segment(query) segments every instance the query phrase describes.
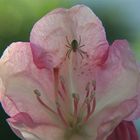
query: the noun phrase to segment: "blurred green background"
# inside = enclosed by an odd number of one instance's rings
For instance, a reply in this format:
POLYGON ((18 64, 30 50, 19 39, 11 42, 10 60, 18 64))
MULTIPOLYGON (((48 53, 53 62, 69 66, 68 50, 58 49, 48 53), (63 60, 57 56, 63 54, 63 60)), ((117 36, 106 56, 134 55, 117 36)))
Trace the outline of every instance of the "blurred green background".
MULTIPOLYGON (((76 4, 85 4, 89 6, 102 21, 106 31, 108 42, 109 40, 110 44, 116 39, 127 39, 130 43, 138 62, 139 60, 140 62, 140 0, 84 0, 31 0, 0 0, 0 56, 4 50, 10 43, 20 41, 29 41, 29 37, 33 24, 48 12, 58 7, 63 7, 68 8, 76 4)), ((5 120, 8 117, 4 112, 0 106, 0 140, 18 140, 18 139, 10 129, 8 125, 5 120)), ((140 130, 140 121, 136 121, 136 125, 138 130, 140 130)))

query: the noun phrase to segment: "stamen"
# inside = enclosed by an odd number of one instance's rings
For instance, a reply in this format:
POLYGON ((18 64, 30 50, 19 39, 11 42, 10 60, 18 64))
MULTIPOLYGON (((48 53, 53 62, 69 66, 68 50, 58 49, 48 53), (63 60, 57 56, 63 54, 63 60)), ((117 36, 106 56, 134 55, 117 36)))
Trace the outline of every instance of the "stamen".
POLYGON ((87 91, 86 96, 87 98, 89 95, 89 89, 90 83, 88 82, 85 89, 87 91))
POLYGON ((91 109, 89 99, 86 104, 87 106, 87 114, 85 118, 84 117, 84 121, 85 123, 88 119, 90 115, 90 111, 91 109))
POLYGON ((96 81, 94 80, 93 79, 92 84, 94 91, 96 90, 96 81))
POLYGON ((64 100, 65 100, 61 92, 59 91, 61 90, 58 90, 58 94, 64 102, 64 100))
POLYGON ((55 114, 56 116, 57 113, 47 105, 42 101, 40 97, 41 95, 40 91, 36 89, 35 88, 34 92, 36 95, 37 99, 41 105, 51 112, 55 114))
POLYGON ((95 101, 95 95, 96 85, 96 81, 92 81, 91 85, 92 83, 92 88, 94 89, 90 90, 90 86, 89 88, 90 84, 88 81, 86 88, 85 88, 87 92, 86 93, 86 97, 82 105, 82 109, 84 109, 86 105, 86 107, 87 113, 85 117, 84 118, 84 123, 88 120, 93 113, 95 109, 96 102, 95 101), (89 95, 90 93, 90 97, 89 95))
POLYGON ((63 77, 61 75, 60 80, 61 86, 63 90, 64 93, 66 94, 67 93, 65 88, 64 81, 63 77))
POLYGON ((55 86, 54 84, 55 89, 56 101, 57 99, 58 87, 58 81, 59 69, 57 68, 52 69, 54 70, 54 82, 55 86))
POLYGON ((90 92, 90 82, 88 82, 85 88, 86 92, 86 96, 84 101, 81 106, 80 111, 83 110, 87 102, 90 92))
POLYGON ((78 111, 78 107, 79 99, 79 95, 74 93, 72 95, 74 99, 74 115, 77 119, 78 111))
POLYGON ((88 82, 85 88, 85 90, 89 90, 90 82, 88 82))
POLYGON ((91 110, 90 105, 90 101, 87 97, 86 103, 87 107, 87 114, 91 113, 90 112, 90 108, 91 110))
POLYGON ((96 95, 96 81, 94 81, 88 82, 85 88, 86 93, 85 95, 85 99, 80 102, 82 102, 81 104, 79 103, 80 99, 79 94, 75 93, 72 94, 73 100, 73 113, 69 115, 73 118, 71 118, 71 123, 68 122, 70 122, 69 118, 67 121, 66 115, 68 112, 65 114, 64 109, 59 106, 62 105, 63 107, 65 101, 68 102, 64 99, 67 98, 68 98, 68 96, 67 92, 65 88, 64 81, 62 77, 61 78, 60 76, 58 80, 59 73, 59 71, 56 67, 54 70, 54 82, 55 86, 56 104, 56 109, 54 110, 51 108, 41 100, 41 94, 39 90, 35 89, 34 92, 39 103, 46 109, 52 113, 56 116, 59 117, 60 120, 60 122, 61 120, 65 127, 71 127, 72 124, 72 127, 77 127, 75 126, 82 123, 86 123, 92 115, 94 113, 96 104, 95 93, 96 95), (60 104, 60 102, 59 102, 62 98, 62 100, 61 104, 60 104), (79 123, 79 118, 81 118, 80 121, 79 123), (60 87, 60 91, 59 89, 60 87))
POLYGON ((95 92, 91 94, 90 97, 90 103, 95 97, 95 92))
POLYGON ((90 114, 91 116, 93 112, 94 112, 96 104, 96 101, 94 97, 92 104, 92 108, 90 114))
POLYGON ((59 116, 61 120, 64 124, 65 126, 69 126, 68 125, 64 117, 62 111, 61 113, 60 105, 57 101, 56 103, 57 111, 59 116))
MULTIPOLYGON (((88 99, 86 103, 87 105, 87 114, 85 118, 84 117, 84 122, 86 122, 90 117, 93 113, 95 109, 96 101, 95 103, 95 98, 91 98, 89 101, 88 99), (91 106, 91 102, 92 104, 92 109, 91 106)), ((93 96, 92 95, 92 97, 93 97, 93 96)))
POLYGON ((37 96, 41 96, 41 94, 39 90, 35 89, 34 92, 37 96))

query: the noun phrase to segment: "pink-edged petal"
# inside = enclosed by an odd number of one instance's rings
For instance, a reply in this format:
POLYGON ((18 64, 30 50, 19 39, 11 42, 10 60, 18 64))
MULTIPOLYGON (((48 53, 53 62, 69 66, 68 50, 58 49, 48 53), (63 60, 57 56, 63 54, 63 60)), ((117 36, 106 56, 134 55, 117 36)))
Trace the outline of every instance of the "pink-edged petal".
MULTIPOLYGON (((93 60, 94 57, 96 63, 100 63, 101 59, 97 59, 103 55, 104 55, 104 51, 102 54, 102 48, 107 48, 108 47, 108 43, 106 39, 105 32, 101 22, 91 10, 87 7, 83 5, 78 5, 68 9, 57 9, 51 12, 47 15, 40 19, 34 26, 31 32, 31 36, 30 38, 32 49, 34 55, 34 59, 39 68, 52 66, 54 67, 58 66, 60 64, 69 56, 71 57, 71 54, 74 53, 73 51, 68 55, 66 55, 70 48, 66 47, 66 45, 70 47, 71 47, 71 43, 74 38, 78 42, 80 43, 79 46, 86 45, 80 48, 84 53, 81 54, 85 57, 88 56, 90 57, 88 58, 93 60), (96 59, 97 55, 98 54, 98 58, 97 57, 96 59)), ((79 52, 76 52, 76 55, 81 57, 79 52)))
POLYGON ((64 131, 62 131, 62 129, 54 125, 48 124, 42 123, 44 124, 34 122, 30 116, 29 115, 29 114, 23 112, 21 113, 20 113, 7 120, 11 128, 19 132, 22 137, 26 140, 61 140, 63 139, 64 131))
POLYGON ((108 136, 122 120, 127 119, 130 115, 134 113, 138 106, 138 102, 136 99, 137 92, 139 83, 139 70, 134 58, 130 50, 126 41, 115 41, 112 46, 110 46, 108 54, 108 57, 106 61, 102 66, 97 69, 96 70, 96 92, 95 90, 96 105, 95 110, 91 119, 91 124, 89 120, 89 129, 91 125, 91 130, 94 131, 95 136, 97 133, 97 140, 103 140, 107 138, 108 136))
POLYGON ((23 137, 22 133, 16 128, 11 126, 13 125, 11 124, 15 125, 13 124, 18 125, 22 125, 22 127, 25 123, 28 127, 28 125, 33 127, 34 126, 33 121, 29 116, 27 113, 21 112, 22 113, 17 113, 16 115, 11 118, 8 118, 7 121, 11 128, 14 133, 23 140, 26 138, 24 137, 23 137), (21 122, 22 120, 22 124, 21 122))
POLYGON ((119 124, 121 121, 125 119, 134 112, 137 106, 137 104, 135 100, 133 99, 131 100, 127 100, 124 102, 115 107, 110 108, 112 107, 105 108, 97 115, 100 116, 96 121, 99 121, 100 123, 99 127, 98 128, 98 135, 97 140, 100 139, 102 140, 103 139, 107 138, 114 130, 119 124))
POLYGON ((101 109, 107 106, 117 105, 124 101, 128 99, 134 98, 137 94, 138 87, 139 83, 140 76, 139 74, 139 70, 132 53, 126 40, 119 40, 117 41, 116 41, 110 46, 109 51, 108 58, 105 64, 97 70, 96 81, 97 85, 96 86, 97 89, 96 93, 96 101, 97 99, 96 110, 97 112, 101 109))
POLYGON ((133 123, 133 122, 122 121, 115 129, 111 135, 106 139, 109 140, 139 140, 137 132, 135 127, 133 123))
POLYGON ((131 114, 133 113, 137 106, 136 101, 133 99, 129 100, 125 100, 127 101, 121 103, 117 105, 111 105, 107 107, 104 107, 101 111, 96 114, 93 115, 93 118, 90 119, 88 123, 87 121, 87 134, 97 140, 106 140, 106 139, 114 130, 119 124, 120 122, 126 118, 131 114))
POLYGON ((139 119, 140 115, 140 83, 139 81, 139 86, 137 87, 139 87, 137 91, 137 95, 136 95, 135 99, 137 102, 137 107, 135 111, 134 110, 133 114, 130 115, 126 120, 130 121, 133 120, 139 119))
MULTIPOLYGON (((66 130, 70 128, 63 129, 59 128, 59 127, 47 124, 39 124, 31 120, 33 119, 26 113, 20 113, 15 116, 12 117, 7 120, 11 128, 19 132, 23 139, 28 140, 85 140, 87 138, 90 140, 92 140, 92 138, 90 139, 90 137, 86 137, 82 134, 83 135, 78 135, 73 132, 75 131, 71 131, 76 135, 71 135, 71 133, 66 130), (30 121, 31 125, 29 127, 29 123, 30 121)), ((19 134, 18 135, 19 137, 19 134)))
POLYGON ((40 121, 45 122, 52 120, 52 115, 49 110, 47 110, 45 106, 38 100, 37 96, 34 91, 36 90, 36 89, 40 91, 40 97, 42 101, 53 108, 54 108, 55 102, 55 97, 53 88, 53 77, 51 73, 51 71, 43 69, 38 69, 34 63, 33 62, 32 54, 30 46, 30 44, 28 43, 17 42, 19 43, 14 43, 9 46, 4 53, 1 59, 0 60, 0 80, 1 78, 0 86, 1 102, 7 114, 12 117, 14 115, 15 115, 20 112, 26 112, 30 114, 33 119, 40 122, 40 121))

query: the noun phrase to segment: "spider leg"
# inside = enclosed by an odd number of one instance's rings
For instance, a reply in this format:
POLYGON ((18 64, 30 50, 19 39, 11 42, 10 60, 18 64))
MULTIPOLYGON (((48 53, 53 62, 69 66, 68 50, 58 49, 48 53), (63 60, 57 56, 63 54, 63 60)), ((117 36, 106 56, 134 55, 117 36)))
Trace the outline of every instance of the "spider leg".
POLYGON ((80 56, 81 54, 83 59, 83 55, 82 54, 86 55, 88 58, 88 56, 87 52, 84 51, 78 48, 78 52, 80 53, 80 56))
POLYGON ((77 50, 84 54, 88 54, 86 52, 80 49, 77 50))
POLYGON ((82 59, 84 58, 82 54, 83 53, 79 48, 78 50, 79 54, 81 55, 82 59))
POLYGON ((70 54, 72 50, 73 49, 71 49, 68 54, 68 58, 70 59, 70 54))
POLYGON ((66 35, 66 40, 69 46, 71 46, 70 42, 69 41, 67 36, 66 35))
POLYGON ((82 45, 80 46, 78 47, 80 48, 85 46, 86 45, 82 45))
POLYGON ((81 42, 81 36, 79 36, 79 41, 78 46, 80 46, 81 42))
POLYGON ((73 49, 69 49, 66 54, 66 57, 67 55, 70 60, 70 54, 72 50, 73 49))
POLYGON ((66 45, 65 44, 66 47, 71 48, 70 46, 66 45))

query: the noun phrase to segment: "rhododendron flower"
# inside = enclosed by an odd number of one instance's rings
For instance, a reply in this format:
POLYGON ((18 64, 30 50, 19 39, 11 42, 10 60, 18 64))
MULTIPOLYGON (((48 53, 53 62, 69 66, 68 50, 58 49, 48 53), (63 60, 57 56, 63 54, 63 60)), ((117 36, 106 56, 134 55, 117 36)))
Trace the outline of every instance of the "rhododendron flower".
POLYGON ((21 139, 30 140, 114 140, 138 140, 137 133, 132 121, 140 116, 139 108, 139 69, 127 42, 124 40, 116 40, 110 47, 107 41, 104 29, 101 22, 89 8, 83 5, 78 5, 68 9, 57 9, 51 12, 38 21, 34 26, 31 32, 30 43, 25 43, 21 42, 13 43, 7 48, 0 60, 0 97, 1 103, 7 114, 10 116, 7 120, 12 129, 21 139))

